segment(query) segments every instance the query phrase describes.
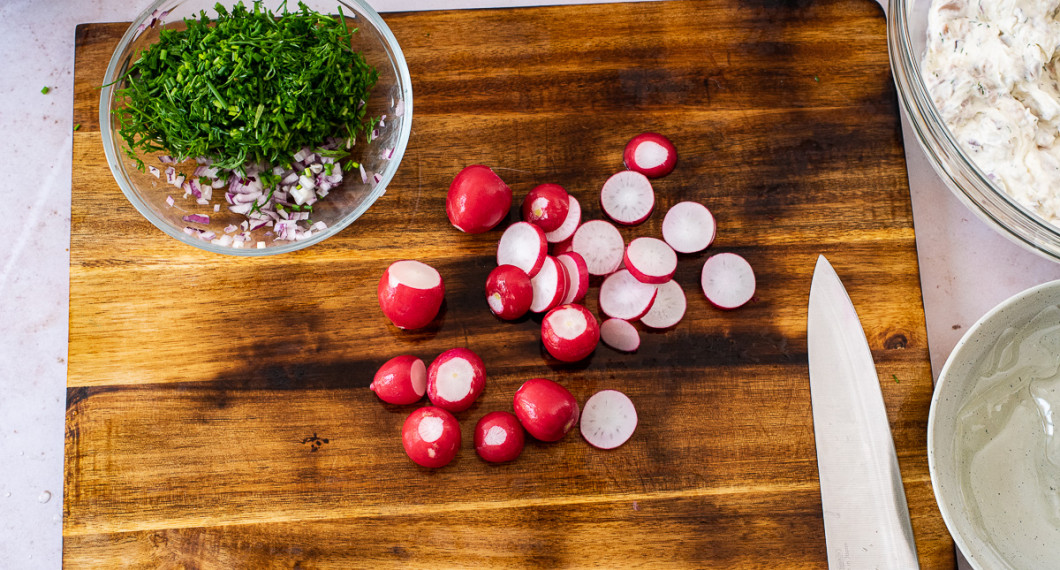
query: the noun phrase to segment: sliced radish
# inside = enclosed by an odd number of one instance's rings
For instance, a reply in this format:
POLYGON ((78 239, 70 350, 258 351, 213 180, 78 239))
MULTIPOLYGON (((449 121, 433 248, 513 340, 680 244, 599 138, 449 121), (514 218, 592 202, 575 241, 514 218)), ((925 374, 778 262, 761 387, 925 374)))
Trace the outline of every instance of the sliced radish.
POLYGON ((428 406, 413 411, 405 421, 402 428, 402 444, 410 459, 421 466, 431 468, 440 468, 451 462, 459 450, 461 439, 459 423, 453 415, 444 409, 428 406))
POLYGON ((449 219, 454 226, 462 231, 473 234, 488 231, 497 225, 507 216, 511 206, 513 194, 511 190, 492 169, 483 165, 472 165, 463 169, 454 179, 448 191, 446 201, 446 212, 449 219))
POLYGON ((677 256, 673 249, 665 242, 656 238, 648 237, 642 237, 632 240, 624 252, 624 264, 633 276, 644 283, 653 284, 660 284, 665 283, 671 279, 677 268, 677 256))
POLYGON ((756 287, 755 275, 751 266, 743 257, 733 253, 720 253, 709 258, 704 264, 701 275, 701 286, 707 300, 717 307, 723 309, 733 309, 741 306, 749 301, 753 297, 756 287))
POLYGON ((636 225, 646 220, 650 215, 654 207, 655 195, 651 183, 645 175, 635 171, 627 170, 612 175, 604 184, 601 191, 601 206, 606 215, 616 222, 626 225, 636 225))
POLYGON ((513 265, 523 270, 529 277, 534 277, 541 268, 547 253, 547 242, 543 231, 536 225, 526 222, 518 222, 509 226, 502 235, 498 243, 497 254, 497 265, 513 265))
POLYGON ((636 320, 643 316, 650 308, 657 294, 657 286, 638 281, 628 270, 622 269, 608 276, 601 285, 599 295, 599 302, 600 310, 610 317, 628 320, 636 320))
POLYGON ((629 440, 637 427, 638 419, 635 407, 630 399, 623 393, 613 390, 603 390, 593 395, 586 401, 580 422, 580 432, 589 444, 600 449, 613 449, 623 444, 629 440))
POLYGON ((677 161, 677 154, 676 149, 672 142, 664 136, 654 132, 646 132, 632 138, 624 149, 623 157, 625 165, 630 169, 641 173, 650 178, 664 177, 672 171, 677 161))
POLYGON ((542 319, 542 340, 545 347, 552 356, 564 362, 576 362, 590 355, 595 349, 600 338, 600 330, 595 316, 583 306, 575 304, 560 305, 552 310, 542 319))
POLYGON ((486 381, 485 367, 480 357, 471 350, 464 348, 454 348, 444 352, 433 361, 427 370, 427 395, 433 405, 451 412, 459 412, 468 409, 483 391, 486 381))
POLYGON ((566 388, 551 380, 540 378, 535 378, 525 382, 514 394, 513 403, 514 411, 520 422, 530 435, 539 440, 549 442, 561 440, 577 423, 579 416, 579 407, 576 399, 566 388))
POLYGON ((524 448, 525 437, 524 430, 517 417, 512 413, 501 411, 494 411, 483 416, 476 425, 474 435, 474 443, 476 451, 481 458, 489 462, 502 462, 514 460, 520 455, 524 448))
POLYGON ((390 265, 380 279, 377 290, 378 300, 383 313, 396 327, 404 329, 417 329, 425 326, 435 319, 444 299, 444 284, 440 275, 434 268, 415 260, 401 260, 390 265))
POLYGON ((572 250, 580 254, 586 262, 588 270, 591 275, 606 275, 612 273, 621 265, 623 258, 625 243, 619 231, 611 223, 601 220, 594 220, 583 223, 575 232, 572 243, 572 250))
POLYGON ((557 256, 563 253, 573 251, 573 235, 566 239, 559 242, 553 243, 551 249, 552 255, 557 256))
POLYGON ((540 271, 531 280, 533 295, 529 311, 536 313, 543 313, 559 305, 567 293, 569 282, 566 272, 562 265, 553 256, 546 256, 540 271))
POLYGON ((664 218, 662 225, 662 231, 663 239, 676 251, 682 253, 694 253, 706 249, 714 240, 716 233, 716 222, 710 210, 698 202, 685 201, 677 204, 670 208, 664 218))
POLYGON ((556 229, 550 232, 546 232, 546 238, 549 243, 558 243, 568 239, 572 236, 577 229, 581 221, 582 210, 579 201, 572 195, 568 195, 568 212, 566 217, 560 226, 556 229))
POLYGON ((568 216, 570 202, 568 193, 563 187, 557 184, 542 184, 532 189, 524 199, 521 209, 523 220, 537 225, 545 232, 555 231, 562 225, 568 216))
POLYGON ((684 316, 687 305, 686 297, 680 285, 672 280, 657 287, 658 293, 649 311, 640 318, 640 322, 646 326, 656 329, 664 329, 676 325, 684 316))
POLYGON ((485 291, 488 304, 492 312, 500 318, 508 320, 520 318, 529 311, 533 298, 533 288, 530 277, 521 269, 512 265, 501 265, 493 270, 489 275, 486 282, 485 291))
POLYGON ((422 360, 412 355, 402 355, 393 358, 384 363, 376 373, 369 387, 379 398, 388 403, 399 405, 405 405, 417 402, 421 399, 426 391, 427 377, 426 366, 422 360))
POLYGON ((555 256, 566 271, 569 280, 567 293, 561 304, 567 304, 579 302, 584 298, 588 291, 589 287, 589 274, 588 269, 583 257, 576 252, 570 251, 555 256))
POLYGON ((601 340, 609 346, 623 352, 634 352, 639 348, 640 342, 640 335, 636 328, 628 321, 621 319, 609 318, 600 325, 600 330, 601 340))

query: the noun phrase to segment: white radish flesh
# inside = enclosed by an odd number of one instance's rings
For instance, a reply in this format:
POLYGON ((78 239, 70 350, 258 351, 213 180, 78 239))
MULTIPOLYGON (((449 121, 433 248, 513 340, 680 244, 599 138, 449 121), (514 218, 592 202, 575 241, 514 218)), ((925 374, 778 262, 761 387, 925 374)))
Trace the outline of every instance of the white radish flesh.
POLYGON ((616 222, 626 225, 635 225, 641 223, 649 217, 654 207, 655 195, 650 182, 647 177, 637 171, 622 171, 611 176, 604 184, 601 191, 601 206, 606 215, 616 222))
POLYGON ((556 258, 567 272, 568 282, 568 288, 567 293, 561 303, 564 304, 579 302, 584 298, 588 291, 589 287, 589 274, 587 266, 582 256, 576 252, 571 251, 557 255, 556 258))
POLYGON ((658 292, 656 298, 648 312, 640 318, 640 322, 644 325, 654 329, 664 329, 674 326, 682 320, 687 308, 687 300, 682 288, 676 281, 672 280, 657 287, 658 292))
POLYGON ((517 222, 508 227, 502 235, 498 243, 497 252, 497 265, 513 265, 524 271, 529 277, 534 277, 541 268, 547 253, 547 244, 544 234, 540 228, 527 222, 517 222))
POLYGON ((600 329, 601 340, 606 344, 617 350, 624 352, 634 352, 639 348, 640 342, 640 335, 636 328, 629 322, 622 319, 611 318, 606 320, 601 324, 600 329))
POLYGON ((670 280, 677 269, 677 256, 673 249, 664 241, 649 237, 641 237, 633 240, 626 249, 624 256, 624 264, 634 277, 643 282, 651 284, 661 284, 670 280))
POLYGON ((553 256, 546 256, 540 271, 531 280, 533 291, 533 297, 530 307, 530 311, 536 313, 545 312, 559 305, 567 293, 568 280, 565 269, 553 256))
POLYGON ((709 258, 704 264, 701 275, 701 287, 708 301, 720 309, 734 309, 748 302, 754 295, 756 287, 756 279, 751 265, 742 257, 733 253, 720 253, 709 258))
POLYGON ((572 242, 572 250, 580 254, 584 258, 590 275, 608 275, 620 267, 623 259, 625 243, 619 231, 611 223, 601 220, 592 220, 581 225, 575 233, 572 242))
POLYGON ((613 449, 623 444, 629 440, 637 427, 638 419, 634 403, 624 394, 614 390, 603 390, 593 395, 586 402, 580 418, 580 430, 582 435, 589 444, 600 449, 613 449))
POLYGON ((577 229, 581 222, 582 210, 579 201, 572 195, 568 195, 569 206, 567 216, 558 228, 550 232, 546 232, 546 240, 550 243, 559 243, 571 237, 577 229))
POLYGON ((641 282, 631 275, 628 270, 623 269, 608 276, 601 285, 599 295, 599 304, 600 310, 610 317, 628 320, 636 320, 643 316, 650 308, 657 294, 657 286, 641 282))
POLYGON ((662 225, 662 231, 663 239, 676 251, 682 253, 694 253, 706 249, 714 240, 716 233, 716 222, 710 210, 698 202, 685 201, 674 205, 665 215, 662 225))

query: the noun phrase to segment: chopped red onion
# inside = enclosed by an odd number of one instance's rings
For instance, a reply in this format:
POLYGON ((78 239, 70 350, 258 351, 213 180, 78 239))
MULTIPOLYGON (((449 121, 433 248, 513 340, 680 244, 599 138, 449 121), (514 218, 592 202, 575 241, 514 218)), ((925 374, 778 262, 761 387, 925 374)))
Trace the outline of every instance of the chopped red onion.
POLYGON ((206 225, 210 224, 210 220, 209 216, 201 214, 190 214, 182 217, 183 221, 191 223, 196 223, 206 225))
POLYGON ((151 164, 148 168, 149 173, 153 175, 154 177, 159 178, 161 173, 159 169, 156 167, 152 165, 151 164))
POLYGON ((167 205, 171 207, 174 206, 175 202, 171 195, 167 196, 166 201, 167 205))
POLYGON ((358 165, 362 182, 366 184, 368 179, 367 175, 364 169, 363 165, 358 165))

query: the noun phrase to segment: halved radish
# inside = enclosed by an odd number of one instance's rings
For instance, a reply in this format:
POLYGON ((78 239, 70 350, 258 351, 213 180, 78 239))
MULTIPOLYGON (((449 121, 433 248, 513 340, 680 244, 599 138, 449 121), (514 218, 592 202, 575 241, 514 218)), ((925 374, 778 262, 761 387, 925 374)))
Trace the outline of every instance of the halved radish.
POLYGON ((555 231, 563 224, 568 215, 570 202, 568 193, 563 187, 557 184, 542 184, 532 189, 524 199, 521 209, 523 220, 537 225, 545 232, 555 231))
POLYGON ((525 382, 515 393, 513 400, 514 411, 520 422, 530 435, 541 441, 551 442, 561 440, 579 420, 579 407, 577 401, 568 389, 551 380, 540 378, 535 378, 525 382))
POLYGON ((540 269, 547 254, 547 242, 543 231, 536 225, 526 222, 518 222, 511 225, 504 231, 498 243, 497 252, 497 265, 513 265, 521 269, 531 277, 535 276, 540 269))
POLYGON ((606 344, 617 350, 625 352, 634 352, 639 348, 640 342, 640 335, 636 328, 629 322, 623 319, 609 318, 602 323, 600 327, 601 340, 606 344))
POLYGON ((482 165, 472 165, 465 168, 455 177, 448 190, 446 201, 446 212, 449 219, 454 226, 462 231, 473 234, 487 231, 493 228, 507 216, 512 203, 512 191, 489 167, 482 165))
POLYGON ((440 468, 451 462, 456 456, 460 446, 461 438, 459 423, 452 414, 441 408, 426 406, 413 411, 405 421, 402 428, 402 444, 410 459, 421 466, 431 468, 440 468))
POLYGON ((733 253, 720 253, 709 258, 704 264, 701 274, 701 285, 707 300, 717 307, 723 309, 733 309, 741 306, 747 302, 753 297, 756 287, 756 280, 752 267, 743 257, 733 253))
POLYGON ((655 197, 654 191, 648 178, 639 172, 628 170, 613 174, 604 184, 601 191, 601 206, 605 214, 613 220, 623 225, 636 225, 646 220, 650 215, 654 207, 655 197))
POLYGON ((661 284, 670 280, 676 271, 677 265, 677 256, 673 249, 665 242, 656 238, 648 237, 642 237, 632 240, 624 252, 624 264, 633 276, 644 283, 653 284, 661 284))
POLYGON ((454 348, 444 352, 435 359, 428 368, 427 383, 427 395, 433 405, 451 412, 458 412, 468 409, 482 392, 486 382, 486 374, 483 362, 477 354, 467 348, 454 348))
POLYGON ((599 304, 600 310, 610 317, 618 318, 632 321, 638 319, 647 313, 654 301, 657 294, 657 286, 638 281, 627 269, 622 269, 608 276, 601 285, 599 295, 599 304))
POLYGON ((581 218, 582 212, 580 202, 572 195, 568 195, 568 212, 566 217, 560 226, 556 229, 546 233, 546 240, 550 243, 558 243, 568 239, 574 234, 581 222, 581 218))
POLYGON ((572 250, 580 254, 583 258, 591 275, 606 275, 615 271, 623 261, 625 243, 619 231, 611 223, 601 220, 591 220, 581 225, 574 234, 572 245, 572 250))
POLYGON ((531 280, 533 291, 533 296, 530 307, 530 311, 536 313, 543 313, 559 305, 566 295, 569 284, 569 279, 562 265, 553 256, 547 256, 540 271, 531 280))
POLYGON ((489 462, 502 462, 514 460, 520 455, 523 450, 525 441, 524 430, 518 419, 514 414, 503 411, 495 411, 487 414, 480 419, 476 425, 474 433, 474 443, 476 451, 481 458, 489 462))
POLYGON ((684 316, 687 305, 686 297, 681 286, 676 281, 672 280, 657 287, 657 295, 649 311, 640 318, 641 323, 653 329, 664 329, 676 325, 684 316))
POLYGON ((414 260, 402 260, 393 263, 389 266, 380 279, 377 290, 378 300, 383 313, 397 327, 403 329, 417 329, 425 326, 435 319, 444 299, 444 284, 440 275, 435 269, 424 263, 414 260))
POLYGON ((694 253, 706 249, 714 240, 716 233, 716 223, 711 211, 699 202, 685 201, 677 204, 670 208, 664 218, 662 225, 662 231, 663 239, 676 251, 682 253, 694 253))
POLYGON ((575 362, 583 359, 594 351, 600 338, 600 330, 595 316, 583 306, 575 304, 560 305, 552 310, 542 319, 542 340, 545 347, 552 356, 564 362, 575 362))
POLYGON ((415 403, 421 399, 426 391, 427 377, 426 366, 420 358, 410 355, 400 355, 389 360, 378 369, 369 387, 380 399, 391 404, 404 405, 415 403))
POLYGON ((533 288, 530 277, 521 269, 512 265, 501 265, 494 269, 489 275, 486 282, 485 291, 488 304, 492 312, 502 319, 510 320, 520 318, 529 311, 533 298, 533 288))
POLYGON ((670 140, 661 134, 650 132, 646 132, 632 138, 626 146, 623 155, 624 162, 627 168, 641 173, 650 178, 657 178, 669 174, 677 163, 677 155, 676 148, 670 140))
POLYGON ((589 287, 589 274, 588 269, 583 257, 576 252, 570 251, 555 256, 566 271, 569 280, 567 293, 561 303, 564 304, 579 302, 584 298, 588 291, 589 287))
POLYGON ((613 449, 623 444, 629 440, 637 427, 638 419, 635 407, 630 399, 623 393, 613 390, 603 390, 593 395, 586 401, 580 422, 580 432, 589 444, 600 449, 613 449))

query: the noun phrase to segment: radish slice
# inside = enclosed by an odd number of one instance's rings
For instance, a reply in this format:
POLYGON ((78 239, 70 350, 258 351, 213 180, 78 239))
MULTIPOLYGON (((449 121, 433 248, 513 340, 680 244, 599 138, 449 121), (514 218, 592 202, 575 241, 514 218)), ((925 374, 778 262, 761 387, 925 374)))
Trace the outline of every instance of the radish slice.
POLYGON ((622 171, 611 176, 604 184, 601 191, 601 206, 606 215, 618 223, 626 225, 635 225, 641 223, 649 217, 654 207, 655 195, 650 182, 647 177, 636 171, 622 171))
POLYGON ((620 232, 611 223, 601 220, 592 220, 581 225, 575 233, 572 242, 572 250, 580 254, 586 262, 588 270, 591 275, 607 275, 618 269, 622 262, 625 244, 620 232))
POLYGON ((571 237, 559 242, 552 244, 551 251, 552 251, 552 255, 557 256, 563 253, 569 252, 573 251, 573 234, 571 237))
POLYGON ((640 342, 640 335, 636 328, 628 321, 621 319, 611 318, 606 320, 601 324, 600 329, 601 340, 609 346, 623 352, 634 352, 639 348, 640 342))
POLYGON ((562 265, 553 256, 546 256, 539 272, 531 280, 533 291, 533 296, 530 307, 530 312, 541 313, 558 306, 566 294, 568 286, 568 278, 562 265))
POLYGON ((580 418, 580 430, 582 435, 589 444, 600 449, 613 449, 623 444, 629 440, 637 427, 638 419, 635 407, 630 399, 623 393, 613 390, 603 390, 593 395, 586 402, 580 418))
POLYGON ((562 301, 562 304, 567 304, 579 302, 584 298, 588 291, 589 287, 589 274, 587 266, 582 256, 576 252, 571 251, 557 255, 556 258, 567 272, 568 282, 568 290, 566 295, 562 301))
POLYGON ((534 277, 541 268, 547 253, 547 243, 543 231, 535 225, 527 222, 517 222, 508 227, 502 235, 498 243, 497 254, 497 265, 513 265, 524 271, 530 278, 534 277))
POLYGON ((553 231, 546 233, 546 240, 550 243, 558 243, 568 239, 572 236, 577 229, 581 221, 582 210, 579 201, 572 195, 567 194, 569 203, 567 216, 559 227, 553 231))
POLYGON ((626 249, 624 256, 624 264, 633 276, 644 283, 655 284, 665 283, 671 279, 677 268, 677 256, 673 249, 664 241, 650 237, 641 237, 633 240, 626 249))
POLYGON ((637 320, 647 313, 654 301, 657 294, 657 287, 652 285, 641 282, 631 275, 628 270, 623 269, 608 276, 601 285, 599 295, 599 304, 600 310, 610 317, 628 320, 637 320))
POLYGON ((625 165, 630 169, 641 173, 650 178, 657 178, 669 174, 677 163, 677 154, 676 149, 672 142, 664 136, 657 133, 647 132, 633 137, 625 147, 623 155, 625 165))
POLYGON ((687 300, 682 288, 676 281, 671 280, 657 287, 658 292, 656 298, 648 312, 640 318, 640 322, 646 326, 655 329, 664 329, 676 325, 683 317, 686 311, 687 300))
POLYGON ((676 251, 682 253, 694 253, 706 249, 714 240, 716 233, 716 223, 711 211, 698 202, 685 201, 674 205, 665 215, 662 225, 662 231, 663 239, 676 251))
POLYGON ((734 309, 743 305, 753 297, 756 287, 755 275, 751 266, 743 257, 733 253, 720 253, 709 258, 704 264, 701 275, 701 285, 707 300, 717 307, 723 309, 734 309))

